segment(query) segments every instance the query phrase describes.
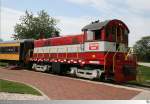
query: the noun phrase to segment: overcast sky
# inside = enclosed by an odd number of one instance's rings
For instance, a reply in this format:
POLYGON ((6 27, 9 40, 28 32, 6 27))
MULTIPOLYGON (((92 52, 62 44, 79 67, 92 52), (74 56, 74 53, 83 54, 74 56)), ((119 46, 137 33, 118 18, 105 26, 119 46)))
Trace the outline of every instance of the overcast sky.
POLYGON ((4 40, 12 40, 12 36, 10 35, 14 33, 14 26, 18 21, 19 23, 19 17, 23 15, 24 15, 25 10, 27 10, 31 11, 36 14, 38 10, 39 11, 43 9, 47 11, 48 12, 50 16, 54 17, 60 20, 58 26, 61 30, 61 35, 65 35, 76 34, 81 33, 81 29, 84 25, 88 24, 92 21, 98 20, 99 19, 101 21, 111 19, 119 19, 126 23, 130 30, 129 39, 129 45, 132 46, 136 43, 135 42, 141 38, 141 37, 150 35, 150 0, 1 0, 1 12, 0 10, 1 16, 1 26, 0 37, 4 40))

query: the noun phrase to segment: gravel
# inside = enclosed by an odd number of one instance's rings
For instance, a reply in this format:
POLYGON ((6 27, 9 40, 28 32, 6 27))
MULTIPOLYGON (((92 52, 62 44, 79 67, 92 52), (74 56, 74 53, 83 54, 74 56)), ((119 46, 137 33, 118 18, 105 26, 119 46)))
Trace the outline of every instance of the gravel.
POLYGON ((0 92, 0 100, 49 100, 47 98, 43 96, 39 96, 28 94, 22 94, 12 93, 0 92))

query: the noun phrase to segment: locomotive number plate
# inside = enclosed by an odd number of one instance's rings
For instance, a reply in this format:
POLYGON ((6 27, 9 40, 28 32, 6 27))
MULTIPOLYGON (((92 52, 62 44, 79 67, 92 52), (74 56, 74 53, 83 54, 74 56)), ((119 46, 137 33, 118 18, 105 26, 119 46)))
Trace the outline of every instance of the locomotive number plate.
POLYGON ((90 43, 89 46, 89 50, 98 50, 99 48, 99 44, 97 43, 90 43))

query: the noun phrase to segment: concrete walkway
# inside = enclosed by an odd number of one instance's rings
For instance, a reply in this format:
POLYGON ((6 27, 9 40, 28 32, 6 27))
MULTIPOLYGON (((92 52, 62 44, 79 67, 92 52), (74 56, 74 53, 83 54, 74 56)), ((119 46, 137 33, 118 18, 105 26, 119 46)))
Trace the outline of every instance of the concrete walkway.
POLYGON ((43 96, 39 96, 28 94, 22 94, 12 93, 0 92, 0 100, 49 100, 47 98, 43 96))
POLYGON ((142 91, 142 92, 134 97, 133 100, 144 100, 142 99, 146 100, 150 100, 150 90, 149 92, 147 91, 142 91))
POLYGON ((62 76, 48 74, 46 73, 37 72, 25 70, 16 70, 0 69, 0 79, 3 79, 14 80, 18 82, 21 82, 29 84, 36 87, 37 88, 46 94, 50 99, 55 100, 61 99, 70 100, 97 100, 95 99, 101 100, 99 99, 108 100, 128 100, 133 98, 139 94, 141 94, 142 90, 138 90, 134 88, 124 87, 122 87, 118 85, 113 85, 105 84, 101 82, 86 81, 78 80, 74 78, 70 78, 62 76))
POLYGON ((139 62, 138 65, 142 65, 145 66, 150 67, 150 63, 139 62))

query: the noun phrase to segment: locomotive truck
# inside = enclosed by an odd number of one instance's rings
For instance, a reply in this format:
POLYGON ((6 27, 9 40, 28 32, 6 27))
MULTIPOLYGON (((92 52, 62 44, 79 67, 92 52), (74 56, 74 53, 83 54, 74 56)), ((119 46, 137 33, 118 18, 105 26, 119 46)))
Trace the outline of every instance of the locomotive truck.
MULTIPOLYGON (((17 50, 18 57, 17 61, 26 65, 30 64, 34 70, 43 72, 48 71, 59 74, 70 74, 74 76, 91 79, 112 80, 119 82, 124 82, 132 80, 136 80, 137 64, 136 57, 131 51, 128 46, 128 38, 129 30, 126 24, 120 20, 114 19, 113 20, 109 20, 101 22, 97 21, 91 23, 83 27, 82 30, 83 31, 81 34, 65 36, 50 38, 47 39, 29 40, 20 41, 18 47, 18 52, 17 50)), ((0 60, 9 60, 4 58, 4 53, 0 53, 0 60)), ((0 51, 5 47, 4 44, 0 43, 0 51)), ((7 45, 6 50, 12 46, 7 45)), ((12 52, 9 53, 12 54, 12 52)))

